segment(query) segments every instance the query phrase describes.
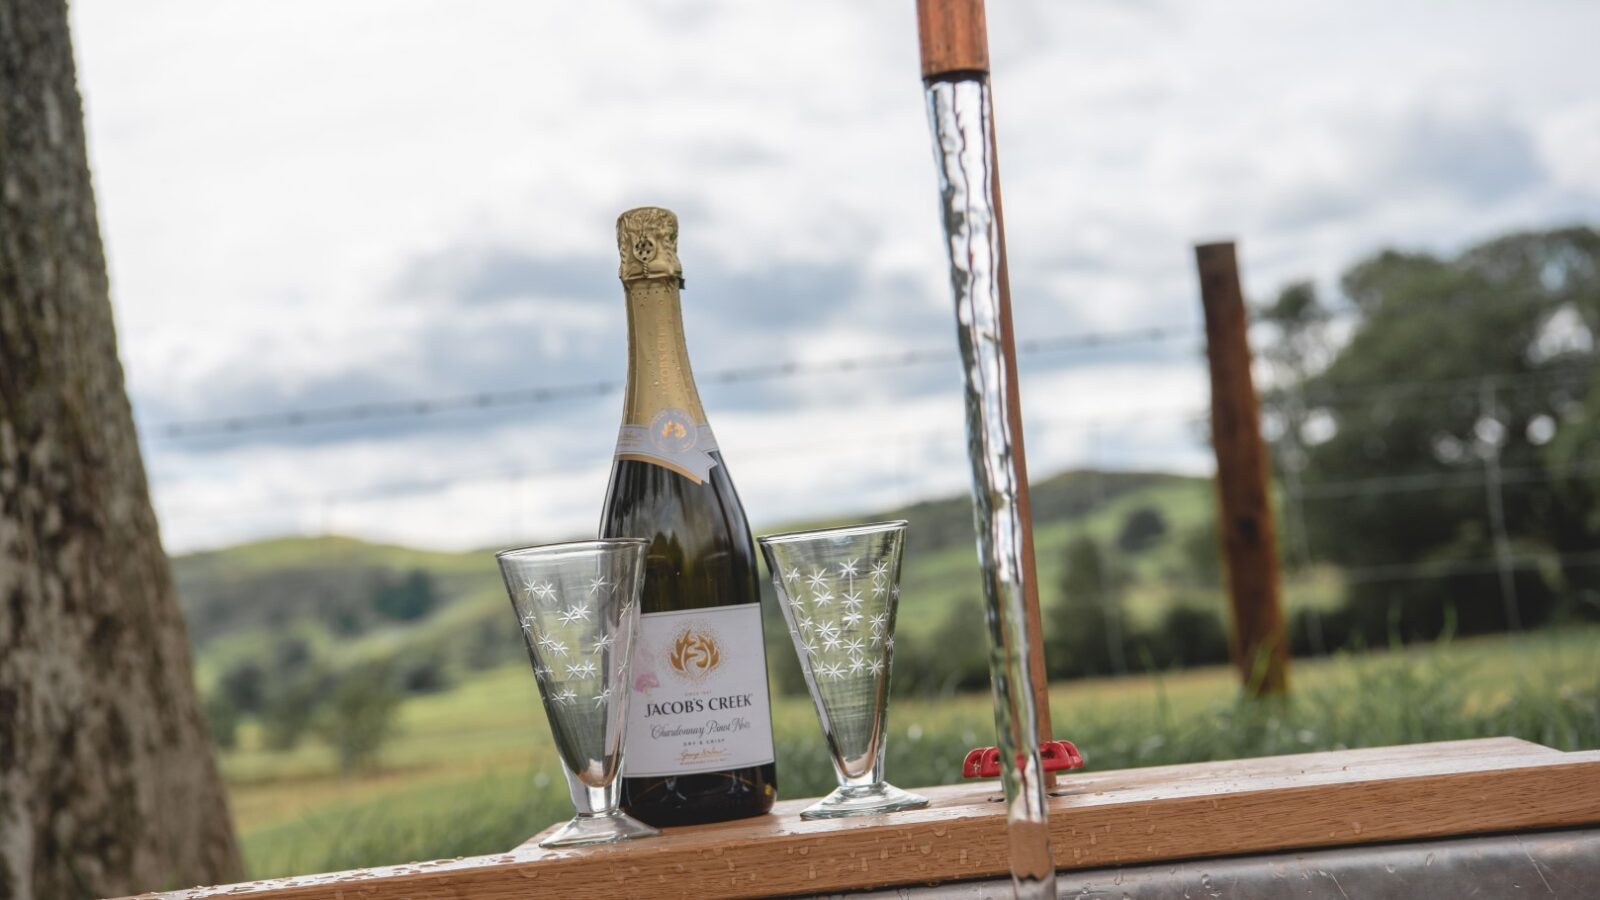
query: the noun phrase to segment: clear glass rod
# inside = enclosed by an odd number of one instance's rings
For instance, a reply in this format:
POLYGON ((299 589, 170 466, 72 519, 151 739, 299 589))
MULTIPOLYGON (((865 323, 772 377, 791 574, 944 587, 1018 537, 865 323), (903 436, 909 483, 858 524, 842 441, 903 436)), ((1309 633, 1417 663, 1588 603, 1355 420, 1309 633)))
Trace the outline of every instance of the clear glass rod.
POLYGON ((1026 627, 1022 527, 1017 504, 1016 441, 1008 415, 1008 396, 1018 386, 1008 383, 1002 340, 1000 283, 1001 235, 994 194, 994 149, 989 89, 985 78, 975 75, 969 78, 932 81, 926 90, 940 188, 942 213, 965 381, 965 405, 969 455, 972 462, 976 533, 991 642, 991 672, 1008 823, 1008 840, 1015 897, 1032 899, 1056 897, 1054 864, 1050 853, 1042 769, 1039 756, 1035 696, 1047 686, 1033 681, 1026 627))

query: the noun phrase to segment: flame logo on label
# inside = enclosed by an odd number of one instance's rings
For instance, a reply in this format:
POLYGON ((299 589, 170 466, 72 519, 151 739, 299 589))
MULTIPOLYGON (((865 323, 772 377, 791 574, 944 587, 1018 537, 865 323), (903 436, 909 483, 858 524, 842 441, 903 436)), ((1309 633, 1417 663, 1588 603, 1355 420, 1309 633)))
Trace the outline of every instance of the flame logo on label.
POLYGON ((698 438, 698 427, 686 410, 675 408, 666 408, 658 412, 651 421, 649 436, 650 442, 657 450, 667 453, 680 453, 690 450, 696 445, 698 438))
POLYGON ((713 633, 700 628, 690 627, 679 632, 672 645, 668 661, 674 671, 691 681, 699 681, 719 666, 721 661, 720 649, 713 633))

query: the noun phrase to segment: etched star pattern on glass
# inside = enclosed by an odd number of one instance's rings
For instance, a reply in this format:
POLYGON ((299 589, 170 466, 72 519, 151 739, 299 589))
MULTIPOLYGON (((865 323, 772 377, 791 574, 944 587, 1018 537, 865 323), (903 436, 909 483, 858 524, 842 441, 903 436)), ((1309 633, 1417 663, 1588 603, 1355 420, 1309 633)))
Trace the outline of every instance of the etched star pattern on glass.
POLYGON ((643 540, 617 539, 540 546, 502 552, 496 557, 527 648, 577 816, 539 844, 546 847, 603 843, 658 834, 657 830, 622 813, 618 807, 617 779, 621 770, 627 712, 630 659, 636 632, 646 544, 643 540))
POLYGON ((929 800, 891 786, 883 778, 888 693, 901 558, 907 523, 893 522, 768 536, 758 539, 826 739, 841 787, 800 814, 807 819, 873 814, 926 806, 929 800))

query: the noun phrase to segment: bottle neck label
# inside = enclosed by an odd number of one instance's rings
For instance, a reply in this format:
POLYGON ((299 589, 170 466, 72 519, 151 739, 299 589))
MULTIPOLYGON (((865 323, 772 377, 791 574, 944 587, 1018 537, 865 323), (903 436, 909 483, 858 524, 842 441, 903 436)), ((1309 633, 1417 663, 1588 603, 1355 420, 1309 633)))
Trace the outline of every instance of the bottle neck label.
POLYGON ((699 484, 706 480, 718 460, 710 454, 718 449, 710 424, 697 422, 687 410, 675 406, 657 410, 648 425, 623 424, 620 429, 615 452, 615 459, 629 459, 663 466, 699 484))
POLYGON ((648 279, 626 283, 629 336, 629 366, 622 425, 614 458, 630 459, 662 466, 699 484, 705 482, 717 460, 710 455, 718 449, 702 407, 690 368, 682 324, 678 283, 672 279, 648 279))
POLYGON ((623 763, 625 777, 667 777, 702 772, 726 771, 771 763, 774 759, 771 717, 759 603, 741 603, 730 606, 641 614, 631 662, 631 686, 623 763))

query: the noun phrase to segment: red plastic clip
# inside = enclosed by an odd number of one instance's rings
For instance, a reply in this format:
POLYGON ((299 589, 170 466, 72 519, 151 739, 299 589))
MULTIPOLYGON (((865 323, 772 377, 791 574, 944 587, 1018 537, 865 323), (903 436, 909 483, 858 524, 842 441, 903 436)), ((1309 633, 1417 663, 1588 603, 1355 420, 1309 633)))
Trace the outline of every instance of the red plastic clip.
MULTIPOLYGON (((1040 759, 1044 771, 1064 771, 1082 768, 1085 764, 1083 755, 1072 742, 1065 740, 1040 742, 1040 759)), ((999 747, 974 748, 967 754, 962 767, 963 778, 987 778, 1000 776, 999 747)), ((1019 766, 1022 761, 1019 753, 1019 766)))

